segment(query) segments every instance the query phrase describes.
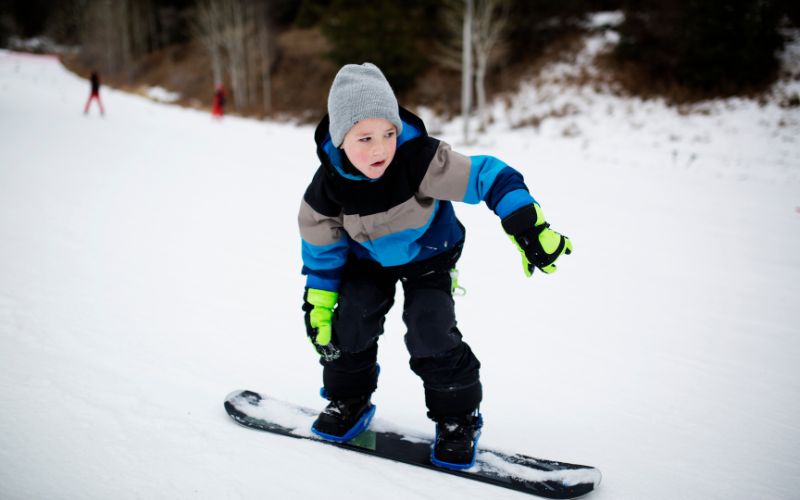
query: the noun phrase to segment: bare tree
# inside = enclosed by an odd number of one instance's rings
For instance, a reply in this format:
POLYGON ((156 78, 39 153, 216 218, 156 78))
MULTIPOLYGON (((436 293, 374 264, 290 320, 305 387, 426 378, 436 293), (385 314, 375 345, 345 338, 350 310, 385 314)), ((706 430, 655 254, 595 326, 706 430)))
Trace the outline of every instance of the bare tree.
POLYGON ((463 35, 464 13, 464 0, 442 0, 440 7, 440 15, 438 21, 443 34, 442 41, 435 43, 434 52, 433 56, 439 64, 447 68, 458 71, 462 71, 463 35))
POLYGON ((436 59, 440 65, 462 71, 462 111, 464 143, 470 143, 469 131, 470 119, 472 111, 472 99, 473 85, 476 94, 479 122, 479 131, 483 132, 488 124, 487 97, 485 87, 488 69, 492 61, 498 54, 497 47, 506 32, 509 20, 509 0, 447 0, 442 3, 440 21, 444 35, 444 42, 436 47, 436 59))
POLYGON ((128 33, 125 24, 124 5, 110 0, 90 0, 86 2, 81 22, 80 41, 84 49, 84 58, 90 63, 93 68, 107 74, 113 74, 126 67, 130 54, 128 48, 128 33))
POLYGON ((267 2, 261 3, 261 10, 260 15, 253 17, 256 19, 258 36, 258 45, 256 51, 260 56, 260 62, 259 75, 261 80, 262 104, 263 110, 265 114, 272 114, 272 82, 271 75, 272 57, 271 28, 269 21, 269 7, 267 2))
POLYGON ((222 19, 222 4, 217 0, 200 0, 197 5, 193 27, 199 39, 208 52, 211 64, 213 79, 215 86, 222 84, 224 80, 223 41, 222 34, 223 30, 222 19))
POLYGON ((136 60, 153 48, 156 37, 156 29, 151 0, 75 0, 71 8, 80 11, 80 41, 83 48, 83 56, 92 67, 106 74, 125 78, 129 83, 133 76, 133 67, 136 60))
MULTIPOLYGON (((235 108, 244 109, 258 104, 260 94, 265 112, 271 112, 271 82, 270 29, 268 23, 267 0, 197 0, 192 25, 196 37, 208 51, 215 85, 229 82, 235 108)), ((158 31, 153 0, 74 0, 76 4, 85 6, 81 34, 85 58, 104 73, 132 79, 135 60, 159 44, 158 31)))
POLYGON ((212 70, 215 74, 215 81, 220 84, 226 72, 230 82, 234 105, 239 110, 251 105, 253 95, 250 76, 252 63, 249 48, 253 23, 249 16, 248 2, 244 0, 201 0, 203 8, 197 10, 203 14, 198 15, 197 24, 212 58, 212 70))
POLYGON ((465 0, 465 12, 463 22, 462 72, 462 108, 463 130, 463 138, 465 143, 469 143, 469 120, 472 103, 472 38, 473 0, 465 0))
POLYGON ((463 123, 463 143, 470 143, 469 129, 472 101, 473 75, 473 69, 471 43, 472 35, 472 8, 473 0, 444 0, 441 5, 440 12, 440 24, 442 28, 443 36, 442 42, 437 44, 435 48, 435 56, 438 63, 445 67, 461 72, 462 77, 461 104, 461 111, 463 123))
POLYGON ((105 28, 105 39, 106 71, 109 72, 114 72, 116 69, 115 44, 113 43, 114 37, 114 29, 113 25, 114 13, 113 4, 112 0, 105 0, 104 4, 103 14, 101 14, 102 23, 105 28))
POLYGON ((270 75, 271 65, 271 35, 268 19, 268 0, 258 2, 243 0, 199 0, 194 25, 198 36, 208 51, 212 62, 212 68, 215 84, 222 83, 226 75, 231 87, 234 106, 239 109, 257 105, 259 92, 262 98, 261 104, 265 113, 271 113, 271 80, 270 75))
POLYGON ((509 4, 507 0, 476 0, 477 5, 475 9, 473 43, 476 61, 475 70, 475 79, 479 125, 479 132, 485 131, 488 124, 488 115, 485 85, 487 71, 494 49, 507 30, 509 19, 509 4))
POLYGON ((223 44, 227 57, 227 64, 234 100, 235 108, 242 109, 250 103, 250 96, 248 84, 248 61, 245 40, 246 36, 245 19, 245 2, 241 0, 222 0, 223 6, 223 44))
POLYGON ((156 31, 155 16, 155 11, 152 0, 134 0, 129 5, 130 29, 130 45, 132 54, 137 58, 155 48, 156 31))
POLYGON ((118 0, 111 2, 112 6, 112 25, 116 33, 114 40, 116 43, 116 55, 114 59, 116 66, 116 71, 122 71, 125 76, 125 80, 130 84, 133 55, 132 52, 131 35, 129 27, 129 0, 118 0))

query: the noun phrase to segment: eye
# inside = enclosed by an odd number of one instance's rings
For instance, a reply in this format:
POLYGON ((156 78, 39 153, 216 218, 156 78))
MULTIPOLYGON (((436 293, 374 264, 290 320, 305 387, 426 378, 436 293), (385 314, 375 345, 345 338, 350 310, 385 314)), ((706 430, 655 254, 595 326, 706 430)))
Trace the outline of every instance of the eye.
POLYGON ((359 139, 359 142, 366 143, 370 141, 371 139, 371 137, 364 137, 359 139))
POLYGON ((391 132, 387 132, 385 136, 386 138, 390 138, 394 136, 395 135, 395 131, 389 131, 391 132))

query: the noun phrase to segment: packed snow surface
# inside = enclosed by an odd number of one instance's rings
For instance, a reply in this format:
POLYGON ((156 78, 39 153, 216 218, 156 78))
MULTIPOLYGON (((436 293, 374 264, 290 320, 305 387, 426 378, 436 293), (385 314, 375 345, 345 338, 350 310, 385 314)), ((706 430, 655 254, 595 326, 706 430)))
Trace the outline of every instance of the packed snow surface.
MULTIPOLYGON (((317 166, 311 127, 234 118, 214 121, 207 112, 183 109, 103 88, 106 116, 81 114, 90 84, 67 72, 55 59, 0 51, 0 499, 244 498, 521 499, 519 493, 320 445, 252 431, 234 424, 221 408, 224 397, 235 389, 254 389, 306 407, 322 408, 320 366, 305 336, 300 307, 303 287, 296 214, 305 188, 317 166)), ((547 98, 553 86, 522 88, 511 109, 494 108, 495 123, 474 145, 461 144, 459 122, 434 124, 438 135, 464 154, 493 154, 519 169, 553 227, 571 237, 575 253, 560 260, 558 273, 524 278, 516 251, 487 207, 457 204, 456 211, 468 229, 466 247, 458 269, 467 294, 456 299, 460 329, 482 362, 484 428, 481 443, 502 450, 598 467, 604 478, 592 499, 793 499, 800 485, 800 111, 773 103, 726 99, 689 114, 655 101, 643 102, 567 87, 547 98), (538 126, 519 126, 534 116, 545 116, 538 126)), ((421 384, 408 367, 400 292, 381 341, 381 379, 374 399, 380 420, 431 435, 421 384)))
POLYGON ((146 92, 147 97, 155 101, 159 102, 170 103, 176 101, 180 98, 180 94, 175 92, 171 92, 167 90, 162 87, 149 87, 146 92))

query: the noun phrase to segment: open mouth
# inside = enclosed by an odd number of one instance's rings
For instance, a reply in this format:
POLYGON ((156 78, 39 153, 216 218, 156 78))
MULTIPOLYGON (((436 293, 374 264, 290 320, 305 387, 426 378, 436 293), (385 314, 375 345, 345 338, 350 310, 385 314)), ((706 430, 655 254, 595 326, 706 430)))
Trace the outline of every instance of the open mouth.
POLYGON ((375 162, 370 165, 370 166, 374 168, 378 168, 384 166, 385 162, 385 160, 383 160, 381 161, 375 162))

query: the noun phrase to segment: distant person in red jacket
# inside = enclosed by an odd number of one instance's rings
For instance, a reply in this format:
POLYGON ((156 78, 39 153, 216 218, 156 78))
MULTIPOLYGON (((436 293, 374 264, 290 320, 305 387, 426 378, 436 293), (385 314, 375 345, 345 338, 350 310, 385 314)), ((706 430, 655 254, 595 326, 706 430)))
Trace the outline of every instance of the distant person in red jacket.
POLYGON ((100 87, 100 79, 98 73, 93 71, 90 76, 91 86, 91 93, 86 103, 84 110, 84 114, 88 114, 90 105, 93 100, 96 100, 99 107, 101 115, 104 115, 104 108, 101 101, 99 93, 100 87))
POLYGON ((225 92, 223 84, 219 84, 216 89, 213 99, 212 108, 212 116, 215 118, 221 119, 224 114, 225 96, 225 92))

